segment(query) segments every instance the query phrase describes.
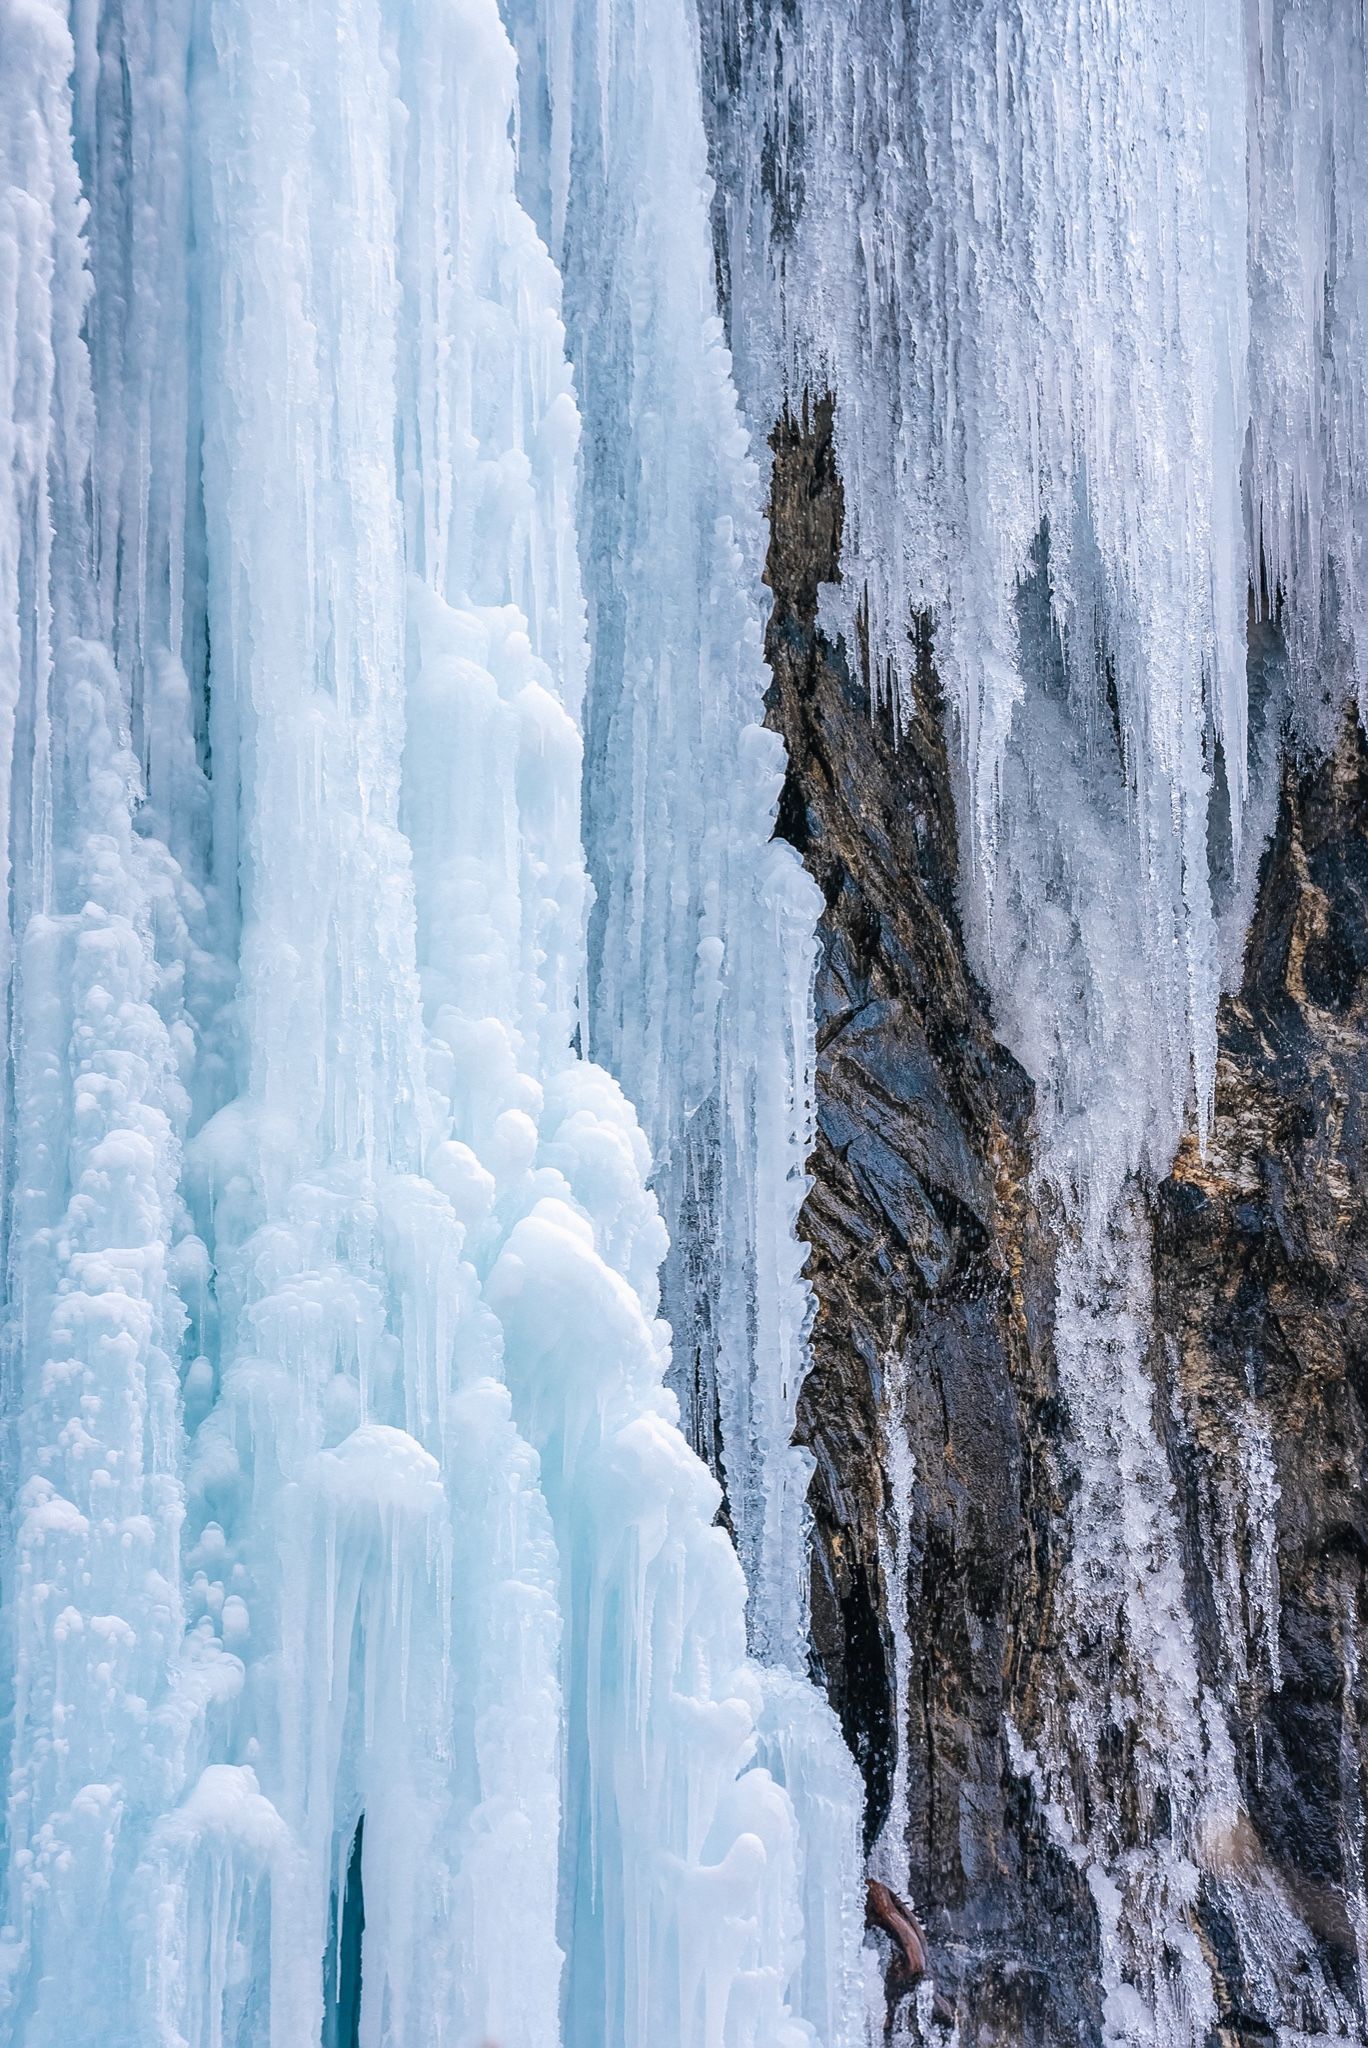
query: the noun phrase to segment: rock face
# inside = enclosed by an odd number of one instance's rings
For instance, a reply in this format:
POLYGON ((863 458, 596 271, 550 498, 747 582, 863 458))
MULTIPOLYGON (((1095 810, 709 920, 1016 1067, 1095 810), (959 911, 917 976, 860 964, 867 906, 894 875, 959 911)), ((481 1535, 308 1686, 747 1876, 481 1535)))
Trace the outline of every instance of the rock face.
POLYGON ((1368 1502, 1365 1498, 1368 1407, 1368 751, 1353 719, 1329 762, 1284 776, 1276 828, 1264 858, 1240 993, 1222 1005, 1215 1126, 1205 1159, 1186 1145, 1158 1198, 1155 1236, 1156 1306, 1172 1382, 1173 1452, 1188 1529, 1188 1571, 1206 1682, 1226 1699, 1247 1823, 1235 1852, 1246 1868, 1272 1873, 1315 1941, 1309 1952, 1284 1942, 1272 1996, 1209 1884, 1205 1919, 1224 1984, 1226 2039, 1271 2041, 1273 2022, 1329 2033, 1338 1992, 1343 2030, 1364 2037, 1353 1980, 1368 1929, 1364 1895, 1365 1688, 1359 1660, 1368 1601, 1368 1502))
MULTIPOLYGON (((1096 1921, 1084 1878, 1049 1842, 1009 1754, 1009 1728, 1032 1745, 1046 1670, 1061 1696, 1053 1595, 1067 1533, 1073 1444, 1054 1376, 1051 1237, 1030 1196, 1030 1083, 994 1038, 984 999, 967 969, 956 909, 957 840, 944 730, 927 635, 919 636, 916 722, 899 734, 818 627, 818 585, 837 576, 842 509, 827 403, 776 430, 771 534, 770 720, 785 738, 791 765, 778 822, 819 884, 818 1132, 803 1228, 817 1310, 799 1431, 814 1453, 813 1655, 865 1775, 875 1876, 891 1876, 882 1832, 901 1751, 909 1818, 907 1888, 925 1932, 930 1971, 969 2043, 1064 2048, 1102 2038, 1096 1921), (896 1444, 915 1461, 904 1529, 897 1528, 896 1444)), ((1280 2026, 1322 2039, 1365 2039, 1354 1976, 1368 1929, 1364 1882, 1364 1684, 1359 1670, 1368 1550, 1368 1206, 1363 1149, 1368 1100, 1368 753, 1354 724, 1331 762, 1286 776, 1275 834, 1264 859, 1242 990, 1222 1007, 1215 1131, 1204 1159, 1188 1144, 1154 1202, 1156 1408, 1166 1427, 1203 1683, 1226 1707, 1245 1818, 1210 1852, 1198 1913, 1221 2009, 1213 2044, 1272 2044, 1280 2026)))
POLYGON ((776 430, 769 579, 772 589, 770 722, 785 736, 791 766, 778 821, 823 891, 817 995, 818 1129, 811 1194, 800 1222, 818 1307, 799 1429, 815 1456, 814 1656, 866 1777, 870 1844, 884 1825, 897 1756, 896 1519, 884 1447, 899 1428, 916 1464, 905 1550, 908 1665, 902 1707, 910 1819, 910 1889, 925 1927, 937 1985, 958 2011, 965 2041, 1041 2044, 1093 2038, 1099 2025, 1092 1908, 1077 1872, 1044 1840, 1006 1755, 1008 1718, 1030 1739, 1035 1662, 1047 1649, 1063 1495, 1050 1326, 1053 1283, 1047 1240, 1026 1196, 1031 1088, 989 1029, 983 998, 967 971, 957 919, 954 810, 934 672, 922 637, 916 723, 899 734, 817 627, 818 583, 836 577, 843 502, 832 456, 830 403, 776 430))

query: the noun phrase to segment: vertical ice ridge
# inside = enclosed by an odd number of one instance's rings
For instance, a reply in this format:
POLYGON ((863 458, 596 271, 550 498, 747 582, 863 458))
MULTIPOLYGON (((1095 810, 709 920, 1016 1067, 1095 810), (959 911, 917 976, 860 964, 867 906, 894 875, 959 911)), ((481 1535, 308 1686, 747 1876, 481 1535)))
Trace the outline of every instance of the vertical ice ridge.
POLYGON ((98 1993, 100 1938, 114 1933, 100 1874, 130 1865, 124 1818, 166 1794, 165 1764, 147 1720, 173 1677, 183 1622, 179 1546, 183 1506, 176 1369, 185 1319, 172 1261, 187 1246, 177 1183, 188 1100, 176 1066, 174 998, 164 1016, 152 919, 159 882, 174 930, 174 887, 130 822, 138 778, 120 716, 116 676, 102 648, 71 641, 54 667, 63 707, 53 777, 55 883, 50 911, 29 918, 19 950, 15 1252, 9 1265, 18 1379, 18 1477, 11 1584, 15 1706, 8 1831, 22 1957, 42 1988, 28 2023, 32 2040, 63 2040, 98 1993), (80 1923, 90 1930, 71 1968, 53 1969, 80 1923), (60 1881, 66 1867, 85 1874, 75 1886, 60 1881))
POLYGON ((806 1464, 790 1445, 810 1307, 795 1230, 812 1120, 810 997, 816 894, 791 849, 771 836, 782 776, 782 746, 764 727, 761 483, 740 415, 717 311, 696 29, 688 7, 670 1, 617 8, 515 8, 525 52, 521 160, 525 189, 549 208, 547 231, 560 230, 570 340, 585 421, 582 542, 593 645, 587 712, 586 837, 597 900, 591 922, 590 1041, 639 1107, 656 1159, 655 1184, 677 1245, 667 1276, 670 1306, 698 1332, 676 1372, 693 1440, 715 1451, 750 1588, 753 1636, 768 1653, 794 1658, 803 1640, 802 1519, 806 1464))
POLYGON ((176 1370, 186 1318, 177 1283, 198 1264, 178 1188, 190 1035, 181 976, 199 900, 140 813, 144 795, 119 679, 99 632, 89 505, 97 414, 84 326, 89 295, 70 86, 75 50, 59 9, 9 6, 0 20, 6 67, 0 234, 4 494, 0 520, 0 610, 6 642, 0 748, 4 974, 12 1039, 3 1117, 5 1494, 3 1691, 9 1732, 1 2008, 36 2042, 74 2039, 109 1978, 128 1991, 113 1902, 137 1855, 140 1808, 165 1797, 171 1770, 165 1716, 176 1681, 183 1613, 179 1545, 183 1507, 176 1370))
POLYGON ((764 727, 762 482, 741 416, 718 312, 696 18, 684 0, 562 6, 529 3, 512 9, 522 62, 519 173, 563 270, 567 330, 584 422, 579 528, 592 646, 586 703, 585 834, 596 899, 590 922, 589 1044, 637 1105, 655 1159, 653 1182, 672 1240, 662 1303, 676 1330, 673 1378, 690 1437, 717 1471, 746 1577, 750 1639, 767 1666, 761 1754, 799 1802, 800 1891, 810 1914, 801 2010, 831 2040, 863 2034, 858 1965, 858 1785, 831 1715, 806 1682, 806 1456, 792 1444, 811 1308, 796 1226, 814 1117, 811 994, 817 895, 790 846, 772 835, 784 768, 782 743, 764 727))
MULTIPOLYGON (((196 343, 190 288, 189 74, 192 10, 187 0, 154 0, 154 5, 81 9, 81 54, 74 71, 76 147, 90 209, 87 237, 92 287, 87 318, 95 407, 92 472, 94 583, 101 630, 126 681, 134 741, 147 777, 153 748, 171 740, 175 719, 145 701, 174 667, 200 678, 203 660, 202 536, 199 531, 191 362, 196 343)), ((196 850, 190 835, 172 849, 180 858, 196 850)))

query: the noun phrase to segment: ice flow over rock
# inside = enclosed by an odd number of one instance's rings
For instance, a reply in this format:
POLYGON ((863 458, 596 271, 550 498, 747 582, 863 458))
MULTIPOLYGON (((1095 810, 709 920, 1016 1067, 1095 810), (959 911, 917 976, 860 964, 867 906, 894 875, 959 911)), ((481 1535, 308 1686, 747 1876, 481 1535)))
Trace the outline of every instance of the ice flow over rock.
MULTIPOLYGON (((719 0, 704 10, 717 219, 736 381, 753 418, 831 392, 844 511, 840 581, 826 592, 825 626, 898 720, 914 685, 913 631, 934 647, 955 777, 964 937, 1002 1038, 1034 1083, 1037 1197, 1058 1239, 1053 1343, 1065 1413, 1056 1432, 1078 1455, 1058 1602, 1064 1626, 1042 1704, 1049 1740, 1013 1768, 1055 1844, 1087 1876, 1099 1928, 1104 2039, 1127 2048, 1196 2048, 1216 2023, 1213 1968, 1197 1934, 1197 1893, 1218 1893, 1255 1965, 1315 1949, 1290 1899, 1246 1896, 1211 1847, 1232 1834, 1239 1808, 1223 1702, 1199 1681, 1168 1442, 1183 1420, 1157 1400, 1147 1197, 1185 1133, 1201 1146, 1213 1112, 1219 995, 1237 979, 1285 753, 1314 756, 1368 709, 1368 15, 1354 0, 719 0), (1100 1790, 1105 1743, 1125 1745, 1119 1798, 1100 1790)), ((1255 1521, 1246 1600, 1259 1607, 1278 1533, 1259 1444, 1251 1437, 1247 1505, 1255 1521)), ((1287 2038, 1358 2036, 1341 1994, 1321 1984, 1287 2012, 1287 2038)), ((897 1508, 897 1445, 881 1461, 897 1508)))
MULTIPOLYGON (((461 2048, 840 2048, 860 2037, 854 1772, 806 1678, 747 1656, 746 1585, 710 1473, 681 1436, 656 1277, 666 1245, 642 1131, 618 1082, 589 1060, 580 727, 588 652, 575 467, 580 429, 554 266, 515 193, 513 51, 493 1, 0 0, 0 800, 11 1061, 4 1105, 3 1754, 0 2029, 27 2048, 296 2048, 309 2041, 461 2048)), ((745 1243, 774 1302, 764 1343, 786 1346, 786 1388, 769 1408, 753 1397, 754 1353, 737 1377, 760 1472, 783 1467, 803 1312, 791 1227, 804 1111, 790 1047, 806 1030, 801 875, 779 860, 744 931, 737 879, 717 880, 730 804, 761 845, 774 792, 773 743, 753 731, 759 655, 754 488, 711 304, 696 53, 684 7, 612 8, 613 36, 671 35, 680 73, 636 118, 636 168, 675 217, 670 240, 626 239, 636 306, 671 312, 671 359, 628 323, 586 386, 592 430, 649 466, 659 435, 631 395, 648 381, 695 452, 727 427, 720 477, 675 464, 650 510, 621 512, 632 636, 609 653, 640 704, 615 739, 679 780, 678 870, 705 917, 658 908, 659 875, 630 885, 651 940, 600 979, 641 1031, 653 996, 628 976, 695 955, 693 1008, 725 982, 731 937, 767 1015, 727 1011, 737 1089, 759 1088, 755 1033, 778 1033, 780 1102, 728 1107, 727 1206, 756 1186, 755 1146, 773 1131, 778 1166, 745 1243), (673 734, 641 655, 652 612, 677 590, 688 718, 736 743, 721 809, 687 825, 699 733, 673 734), (760 980, 744 948, 793 940, 794 979, 760 980)), ((604 169, 618 235, 626 164, 604 169)), ((599 653, 606 589, 587 547, 599 653)), ((765 1594, 791 1633, 802 1596, 765 1594)), ((557 50, 575 28, 570 7, 548 11, 557 50)))

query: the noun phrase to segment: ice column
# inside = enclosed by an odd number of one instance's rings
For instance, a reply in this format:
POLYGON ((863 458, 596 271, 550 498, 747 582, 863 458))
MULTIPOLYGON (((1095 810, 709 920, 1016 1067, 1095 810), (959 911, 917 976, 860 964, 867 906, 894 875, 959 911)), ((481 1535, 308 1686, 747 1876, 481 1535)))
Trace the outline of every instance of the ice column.
POLYGON ((581 538, 593 647, 587 707, 586 844, 597 896, 590 932, 590 1041, 638 1106, 656 1158, 654 1182, 674 1243, 665 1285, 679 1325, 675 1373, 692 1438, 719 1467, 749 1584, 753 1638, 765 1653, 794 1657, 804 1636, 804 1458, 791 1446, 809 1306, 795 1227, 811 1133, 811 985, 816 894, 789 846, 771 837, 783 770, 782 744, 764 728, 762 484, 740 418, 717 310, 695 22, 685 0, 639 0, 606 8, 523 3, 514 10, 524 51, 523 174, 565 272, 568 329, 585 424, 581 538))
POLYGON ((203 1264, 178 1194, 190 1045, 184 983, 199 900, 158 837, 111 648, 115 581, 96 577, 92 482, 100 423, 84 331, 89 297, 70 82, 77 57, 63 11, 40 3, 0 13, 5 110, 0 148, 0 428, 5 450, 0 502, 0 883, 5 897, 0 956, 12 1036, 2 1117, 6 1316, 3 1377, 4 1607, 0 1691, 8 1737, 0 2012, 20 1997, 25 2040, 70 2043, 99 2018, 126 1944, 118 1912, 146 1813, 167 1797, 178 1750, 172 1695, 183 1626, 178 1359, 186 1317, 180 1291, 203 1264))
POLYGON ((748 1585, 750 1639, 768 1666, 761 1753, 797 1801, 807 1933, 801 2009, 828 2041, 860 2037, 858 1781, 827 1707, 806 1681, 806 1458, 792 1443, 810 1308, 796 1226, 811 1135, 814 890, 789 846, 771 836, 784 767, 781 743, 763 727, 762 485, 740 416, 717 311, 696 22, 684 0, 561 6, 525 2, 512 10, 522 60, 520 173, 565 275, 567 328, 585 425, 580 533, 592 648, 586 705, 586 847, 597 896, 589 933, 588 1041, 638 1106, 655 1158, 654 1186, 672 1237, 663 1304, 675 1327, 674 1381, 692 1440, 719 1472, 748 1585))

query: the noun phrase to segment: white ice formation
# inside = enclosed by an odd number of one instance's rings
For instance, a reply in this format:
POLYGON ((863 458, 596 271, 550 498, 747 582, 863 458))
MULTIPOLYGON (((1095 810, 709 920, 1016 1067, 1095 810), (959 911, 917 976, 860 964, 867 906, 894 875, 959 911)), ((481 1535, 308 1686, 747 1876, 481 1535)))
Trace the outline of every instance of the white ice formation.
MULTIPOLYGON (((589 897, 579 825, 586 633, 574 396, 556 270, 515 192, 514 52, 493 0, 0 0, 0 755, 11 1055, 5 1098, 3 1837, 0 2033, 28 2048, 478 2048, 853 2048, 862 2035, 855 1773, 801 1665, 801 1478, 784 1490, 805 1303, 791 1229, 804 1146, 809 908, 796 864, 765 856, 776 744, 759 730, 758 502, 709 290, 696 48, 684 9, 658 11, 678 41, 679 77, 635 134, 672 238, 638 239, 633 277, 678 351, 655 364, 640 333, 587 413, 650 464, 635 385, 654 376, 711 476, 679 468, 639 529, 634 663, 650 607, 678 601, 694 731, 673 736, 644 677, 639 733, 682 796, 673 868, 703 914, 663 1020, 662 1070, 686 1053, 694 1004, 725 1016, 726 1208, 768 1295, 769 1392, 737 1373, 756 1470, 736 1478, 766 1557, 775 1669, 748 1657, 745 1582, 711 1475, 680 1434, 656 1278, 666 1243, 642 1132, 618 1082, 582 1054, 589 897), (728 750, 721 809, 687 822, 700 745, 728 750), (748 923, 726 864, 756 848, 748 923), (728 1004, 732 987, 763 991, 763 1016, 728 1004)), ((652 892, 613 971, 617 1004, 686 937, 652 892)), ((615 1044, 668 1149, 698 1075, 658 1081, 615 1044)), ((654 8, 619 5, 615 35, 655 33, 654 8)))
POLYGON ((1324 741, 1349 695, 1368 708, 1368 97, 1368 32, 1359 0, 1085 0, 1078 4, 802 0, 796 10, 721 4, 717 68, 735 67, 716 144, 734 347, 743 397, 758 417, 773 416, 786 391, 830 385, 848 524, 832 623, 867 615, 874 689, 906 696, 910 620, 928 612, 960 748, 967 917, 1004 1033, 1040 1086, 1048 1176, 1096 1214, 1136 1166, 1166 1172, 1187 1110, 1209 1116, 1222 951, 1216 919, 1244 862, 1253 760, 1245 646, 1249 606, 1284 626, 1299 732, 1324 741))
POLYGON ((815 886, 773 826, 782 781, 783 745, 764 724, 762 485, 738 408, 718 311, 695 22, 688 0, 645 0, 620 14, 589 0, 514 0, 522 62, 522 181, 565 276, 566 316, 586 432, 581 497, 591 654, 587 715, 586 850, 598 900, 590 923, 589 1048, 617 1074, 642 1119, 675 1252, 666 1269, 667 1305, 676 1328, 676 1381, 693 1439, 720 1467, 750 1592, 752 1636, 766 1655, 798 1662, 803 1644, 806 1458, 791 1445, 810 1303, 795 1226, 811 1139, 815 886))

